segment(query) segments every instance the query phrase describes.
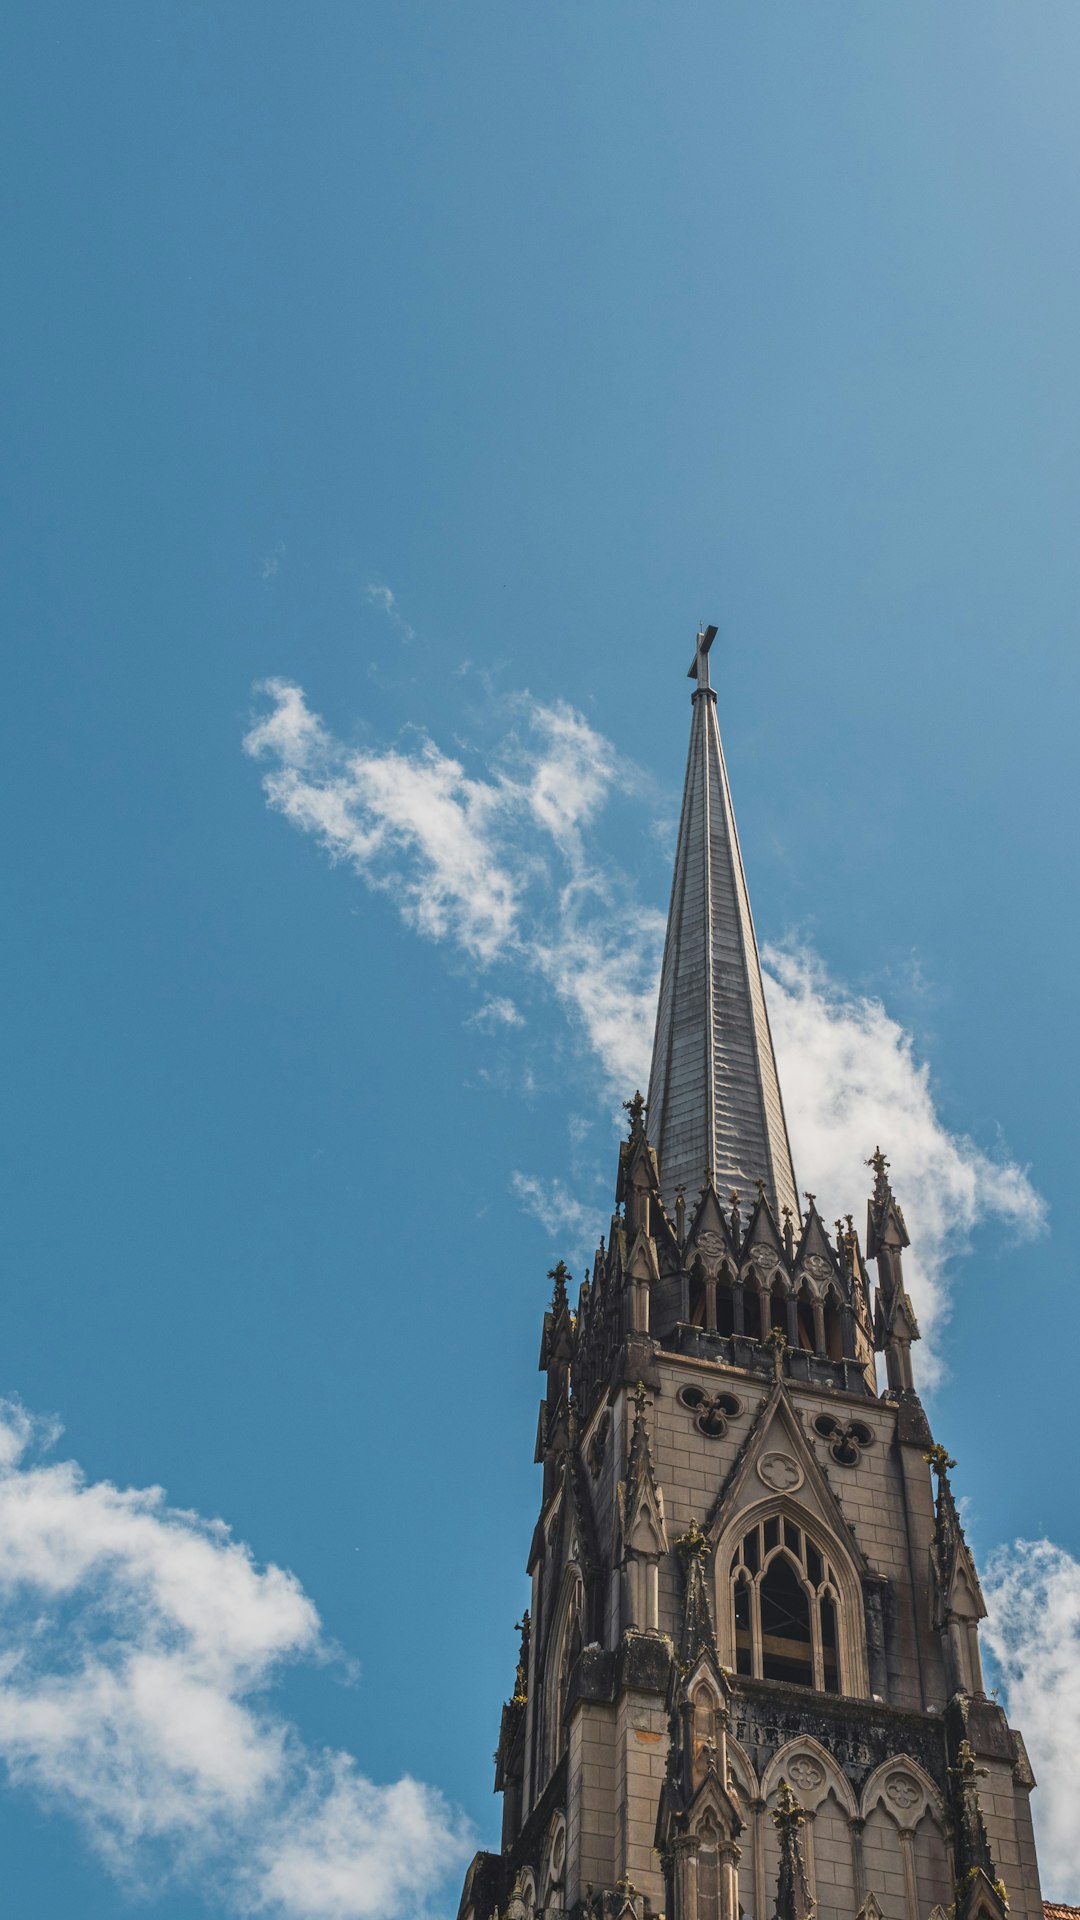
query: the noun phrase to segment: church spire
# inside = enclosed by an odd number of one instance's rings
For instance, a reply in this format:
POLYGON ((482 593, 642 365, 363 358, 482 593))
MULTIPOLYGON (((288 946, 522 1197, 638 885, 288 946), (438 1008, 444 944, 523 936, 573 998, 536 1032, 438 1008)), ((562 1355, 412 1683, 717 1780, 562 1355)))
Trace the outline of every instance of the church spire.
POLYGON ((746 1192, 761 1180, 775 1215, 785 1206, 797 1207, 797 1191, 762 985, 761 971, 708 667, 708 655, 717 630, 711 626, 699 634, 689 677, 695 679, 689 752, 662 972, 648 1102, 648 1137, 658 1156, 665 1202, 673 1218, 677 1188, 696 1193, 709 1172, 721 1192, 734 1187, 746 1192))

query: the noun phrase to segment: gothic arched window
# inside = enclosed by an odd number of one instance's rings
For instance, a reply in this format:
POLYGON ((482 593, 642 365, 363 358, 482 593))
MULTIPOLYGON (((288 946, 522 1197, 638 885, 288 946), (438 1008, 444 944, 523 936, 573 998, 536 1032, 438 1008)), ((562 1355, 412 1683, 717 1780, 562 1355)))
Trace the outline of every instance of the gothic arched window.
POLYGON ((561 1757, 565 1742, 564 1716, 569 1675, 582 1647, 582 1590, 580 1580, 575 1578, 571 1583, 563 1604, 562 1616, 555 1638, 550 1673, 548 1729, 547 1739, 549 1768, 553 1768, 561 1757))
POLYGON ((783 1515, 773 1515, 750 1528, 732 1558, 729 1569, 735 1665, 737 1673, 839 1693, 842 1687, 838 1586, 827 1557, 802 1525, 783 1515))

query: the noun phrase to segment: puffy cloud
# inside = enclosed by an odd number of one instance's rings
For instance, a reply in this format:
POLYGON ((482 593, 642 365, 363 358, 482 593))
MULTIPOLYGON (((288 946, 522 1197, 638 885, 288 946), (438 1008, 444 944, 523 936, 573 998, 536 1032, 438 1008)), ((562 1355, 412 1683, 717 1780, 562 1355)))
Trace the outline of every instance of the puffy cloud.
POLYGON ((949 1260, 965 1250, 971 1231, 982 1221, 994 1218, 1018 1235, 1036 1234, 1044 1227, 1044 1203, 1022 1168, 1006 1158, 992 1159, 968 1137, 949 1131, 936 1110, 928 1064, 917 1059, 913 1039, 877 999, 854 993, 833 980, 812 951, 774 948, 766 949, 766 990, 796 1169, 828 1203, 828 1218, 851 1212, 858 1221, 864 1215, 869 1181, 863 1162, 880 1141, 892 1158, 896 1196, 904 1209, 912 1244, 905 1258, 905 1275, 924 1337, 918 1359, 924 1384, 931 1384, 940 1371, 934 1341, 948 1310, 949 1260))
POLYGON ((1075 1783, 1080 1774, 1080 1563, 1063 1549, 1044 1539, 1036 1541, 1020 1540, 992 1555, 982 1581, 989 1614, 982 1635, 1006 1694, 1011 1721, 1022 1729, 1039 1787, 1032 1800, 1044 1894, 1053 1899, 1074 1900, 1080 1880, 1080 1831, 1076 1822, 1075 1783))
MULTIPOLYGON (((616 749, 570 706, 517 701, 527 737, 511 736, 481 777, 472 777, 428 740, 361 754, 335 743, 295 685, 267 682, 272 708, 247 735, 247 751, 272 763, 263 780, 269 802, 377 887, 391 888, 405 917, 428 936, 450 940, 476 963, 516 968, 519 981, 545 986, 569 1019, 584 1075, 613 1107, 648 1076, 665 916, 639 900, 628 876, 596 850, 592 832, 612 792, 631 789, 616 749)), ((935 1342, 947 1313, 950 1264, 981 1220, 997 1219, 1019 1235, 1040 1230, 1044 1206, 1023 1168, 947 1128, 936 1108, 927 1063, 918 1060, 912 1038, 876 999, 848 991, 808 949, 769 949, 766 986, 797 1169, 819 1194, 826 1219, 849 1212, 861 1219, 869 1184, 864 1162, 879 1140, 890 1156, 913 1240, 906 1270, 924 1338, 917 1358, 924 1386, 940 1372, 935 1342)), ((577 1201, 562 1183, 519 1174, 514 1191, 531 1212, 581 1246, 597 1210, 577 1201)))
POLYGON ((12 1781, 75 1818, 117 1876, 155 1889, 171 1876, 206 1878, 235 1912, 266 1912, 290 1920, 387 1920, 413 1914, 464 1856, 464 1829, 435 1792, 408 1779, 381 1787, 364 1778, 349 1755, 308 1752, 294 1728, 266 1705, 266 1690, 287 1663, 326 1656, 317 1611, 292 1574, 271 1565, 262 1569, 223 1524, 169 1508, 160 1489, 126 1489, 87 1481, 73 1462, 42 1462, 41 1445, 57 1435, 12 1403, 0 1403, 0 1753, 12 1781))

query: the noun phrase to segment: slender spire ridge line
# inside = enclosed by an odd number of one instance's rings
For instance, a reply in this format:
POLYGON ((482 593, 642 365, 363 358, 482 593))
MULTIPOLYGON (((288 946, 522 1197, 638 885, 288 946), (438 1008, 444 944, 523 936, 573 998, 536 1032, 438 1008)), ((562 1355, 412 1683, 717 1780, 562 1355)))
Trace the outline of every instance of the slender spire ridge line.
POLYGON ((718 724, 716 694, 710 683, 709 656, 718 629, 711 625, 699 633, 688 677, 695 679, 689 749, 661 980, 648 1103, 648 1139, 657 1152, 665 1204, 672 1213, 679 1185, 694 1194, 708 1176, 722 1193, 733 1187, 746 1192, 761 1180, 775 1216, 787 1205, 797 1212, 797 1190, 763 989, 760 964, 718 724))

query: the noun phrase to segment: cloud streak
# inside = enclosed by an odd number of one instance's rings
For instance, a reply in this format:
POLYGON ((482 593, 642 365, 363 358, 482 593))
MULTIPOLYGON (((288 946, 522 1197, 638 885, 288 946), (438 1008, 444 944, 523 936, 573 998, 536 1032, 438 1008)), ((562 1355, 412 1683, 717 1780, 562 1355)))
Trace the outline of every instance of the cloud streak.
POLYGON ((369 604, 379 609, 394 625, 403 641, 410 642, 415 638, 415 630, 403 616, 398 606, 395 595, 388 585, 371 583, 365 589, 365 597, 369 604))
MULTIPOLYGON (((647 1078, 664 926, 664 914, 639 899, 628 876, 596 850, 595 829, 612 795, 630 788, 616 749, 569 706, 519 700, 526 738, 514 734, 476 775, 421 734, 408 745, 361 751, 337 742, 294 684, 276 679, 262 688, 270 707, 246 736, 245 750, 263 763, 267 802, 375 888, 392 893, 405 920, 428 938, 446 941, 482 970, 499 967, 551 995, 566 1015, 582 1080, 613 1106, 647 1078)), ((947 1128, 936 1108, 929 1072, 908 1034, 877 999, 852 992, 831 977, 809 949, 773 948, 766 952, 766 986, 797 1167, 819 1193, 829 1216, 863 1213, 869 1183, 863 1162, 879 1141, 892 1157, 896 1189, 911 1229, 910 1286, 924 1336, 918 1361, 924 1386, 940 1374, 938 1344, 948 1311, 951 1264, 980 1222, 995 1219, 1020 1236, 1043 1226, 1043 1204, 1023 1168, 947 1128)), ((517 1198, 551 1231, 579 1239, 596 1210, 577 1201, 561 1180, 516 1174, 517 1198)), ((475 1024, 494 1028, 498 1016, 481 1008, 475 1024)), ((496 995, 486 1008, 514 1004, 508 995, 496 995)))
POLYGON ((348 1753, 312 1751, 266 1701, 266 1691, 289 1663, 328 1657, 317 1612, 291 1573, 258 1565, 223 1524, 169 1508, 160 1489, 124 1489, 87 1481, 75 1463, 42 1459, 57 1433, 15 1404, 0 1401, 0 1754, 12 1782, 76 1820, 111 1871, 126 1884, 156 1892, 172 1878, 207 1886, 237 1914, 266 1914, 282 1920, 393 1920, 418 1913, 468 1850, 463 1825, 433 1790, 407 1778, 385 1787, 366 1779, 348 1753))
POLYGON ((476 777, 422 734, 409 746, 370 751, 347 747, 332 736, 297 685, 276 678, 261 689, 272 705, 245 737, 245 751, 266 764, 262 785, 270 806, 319 842, 334 860, 347 861, 371 888, 392 894, 404 920, 427 938, 447 941, 482 968, 504 961, 547 985, 576 1024, 611 1095, 643 1071, 664 920, 636 904, 621 877, 589 857, 585 836, 621 775, 613 748, 568 706, 521 702, 527 738, 508 743, 485 777, 476 777))

